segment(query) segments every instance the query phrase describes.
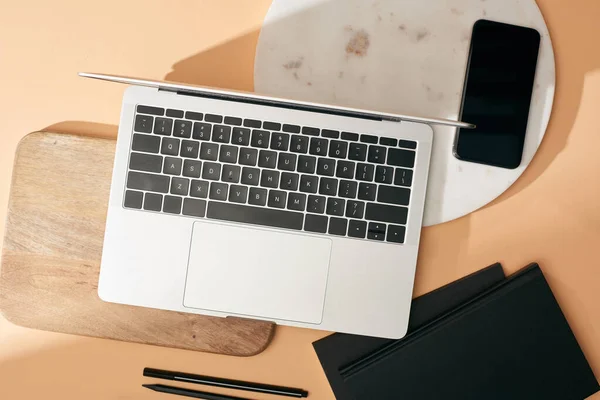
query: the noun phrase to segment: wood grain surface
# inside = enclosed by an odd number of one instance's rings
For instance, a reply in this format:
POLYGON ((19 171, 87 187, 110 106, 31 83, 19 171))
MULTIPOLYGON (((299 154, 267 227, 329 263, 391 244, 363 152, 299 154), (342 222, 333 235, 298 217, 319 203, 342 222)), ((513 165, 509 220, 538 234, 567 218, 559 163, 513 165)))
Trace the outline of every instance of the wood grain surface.
POLYGON ((6 318, 17 325, 45 330, 231 355, 246 356, 257 354, 266 348, 274 333, 274 324, 244 319, 211 317, 114 304, 101 301, 97 294, 97 287, 115 144, 113 140, 40 132, 27 135, 20 143, 15 159, 0 273, 0 309, 6 318))

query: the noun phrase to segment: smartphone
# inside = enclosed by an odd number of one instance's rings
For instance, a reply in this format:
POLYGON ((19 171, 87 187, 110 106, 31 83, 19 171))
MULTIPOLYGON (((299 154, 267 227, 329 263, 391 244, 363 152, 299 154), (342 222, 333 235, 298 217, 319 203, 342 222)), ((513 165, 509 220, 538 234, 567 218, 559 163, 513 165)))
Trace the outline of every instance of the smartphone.
POLYGON ((475 124, 477 128, 457 130, 453 150, 455 157, 461 160, 510 169, 517 168, 521 162, 540 44, 540 35, 535 29, 479 19, 474 25, 473 29, 460 114, 460 119, 475 124))

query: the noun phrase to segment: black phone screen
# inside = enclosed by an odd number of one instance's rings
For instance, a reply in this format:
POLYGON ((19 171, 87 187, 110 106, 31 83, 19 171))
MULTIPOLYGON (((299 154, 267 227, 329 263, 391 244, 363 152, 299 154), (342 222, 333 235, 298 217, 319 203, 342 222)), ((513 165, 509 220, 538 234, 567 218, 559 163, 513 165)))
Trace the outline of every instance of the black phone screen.
POLYGON ((473 30, 460 119, 476 125, 475 129, 462 129, 457 132, 454 148, 454 155, 462 160, 512 169, 519 167, 521 161, 540 43, 540 34, 534 29, 484 20, 480 20, 475 23, 473 30))

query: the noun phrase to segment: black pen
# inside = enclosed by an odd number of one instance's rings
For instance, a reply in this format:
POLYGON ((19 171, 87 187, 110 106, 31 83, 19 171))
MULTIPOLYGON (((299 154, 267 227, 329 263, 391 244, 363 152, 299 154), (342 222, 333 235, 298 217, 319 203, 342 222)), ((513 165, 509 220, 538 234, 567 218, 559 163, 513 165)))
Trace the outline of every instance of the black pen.
POLYGON ((151 390, 159 392, 195 398, 206 400, 250 400, 252 399, 243 398, 232 396, 213 393, 204 392, 182 388, 165 385, 157 384, 143 384, 142 386, 151 390))
POLYGON ((207 376, 178 372, 148 368, 144 368, 143 375, 149 377, 184 382, 200 384, 218 387, 235 389, 270 394, 293 397, 299 398, 308 396, 308 392, 301 389, 265 384, 207 376))

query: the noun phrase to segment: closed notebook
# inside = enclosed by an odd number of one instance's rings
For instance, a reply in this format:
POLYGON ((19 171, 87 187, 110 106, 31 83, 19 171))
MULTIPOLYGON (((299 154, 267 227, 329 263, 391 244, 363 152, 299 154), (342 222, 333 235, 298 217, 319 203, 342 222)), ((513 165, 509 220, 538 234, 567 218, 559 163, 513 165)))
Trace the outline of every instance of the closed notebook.
POLYGON ((342 369, 341 374, 356 400, 419 399, 558 399, 562 400, 586 398, 599 390, 599 386, 538 265, 533 263, 471 301, 414 332, 401 342, 392 344, 342 369))
MULTIPOLYGON (((501 264, 497 263, 414 299, 411 306, 408 331, 409 333, 417 329, 421 326, 458 306, 500 282, 504 279, 504 275, 501 264)), ((394 340, 364 336, 336 333, 312 343, 313 346, 337 400, 353 400, 354 396, 346 387, 339 372, 339 368, 353 361, 366 356, 394 342, 394 340)))

